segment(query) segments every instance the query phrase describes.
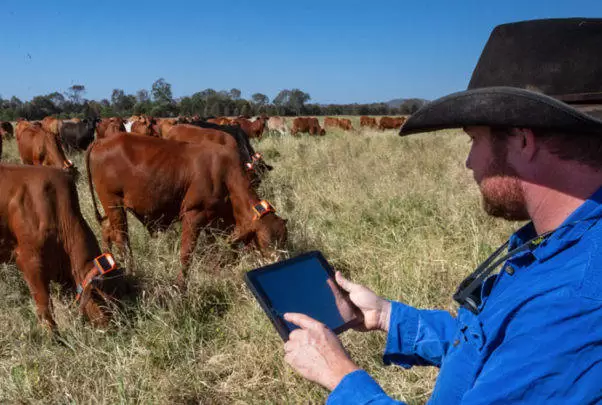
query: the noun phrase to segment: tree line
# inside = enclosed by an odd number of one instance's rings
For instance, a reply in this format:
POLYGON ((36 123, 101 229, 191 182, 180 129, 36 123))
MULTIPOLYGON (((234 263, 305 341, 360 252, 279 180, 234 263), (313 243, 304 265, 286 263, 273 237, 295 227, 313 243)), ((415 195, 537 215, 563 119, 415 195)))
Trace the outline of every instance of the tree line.
POLYGON ((293 116, 306 115, 399 115, 412 114, 426 102, 418 99, 403 100, 398 107, 382 103, 358 104, 332 104, 324 105, 313 103, 309 94, 299 89, 281 90, 271 101, 266 94, 254 93, 249 100, 241 98, 241 90, 234 88, 228 91, 219 91, 209 88, 178 99, 173 98, 171 85, 161 77, 153 83, 150 91, 142 89, 133 94, 127 94, 121 89, 113 89, 110 99, 90 100, 85 98, 86 89, 84 85, 78 84, 73 85, 64 92, 53 92, 49 94, 35 96, 29 101, 23 101, 14 96, 9 99, 4 99, 0 95, 0 121, 11 121, 21 118, 32 120, 39 120, 46 116, 56 116, 60 118, 128 116, 144 114, 159 117, 172 117, 183 115, 204 117, 269 115, 293 116))

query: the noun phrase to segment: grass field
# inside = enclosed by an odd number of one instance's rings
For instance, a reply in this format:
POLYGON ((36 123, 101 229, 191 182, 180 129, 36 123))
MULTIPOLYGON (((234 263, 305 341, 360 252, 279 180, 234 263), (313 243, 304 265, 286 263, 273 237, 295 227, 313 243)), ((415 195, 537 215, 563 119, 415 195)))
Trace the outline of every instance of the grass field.
MULTIPOLYGON (((172 285, 178 270, 179 225, 153 239, 133 218, 130 223, 133 250, 143 291, 138 300, 116 316, 109 331, 97 331, 81 319, 76 309, 70 306, 73 297, 54 290, 54 312, 64 344, 55 343, 37 323, 33 302, 17 268, 12 263, 0 265, 0 403, 156 403, 160 404, 323 403, 328 392, 299 378, 283 361, 283 343, 243 283, 243 273, 266 262, 255 252, 235 253, 222 240, 210 246, 200 241, 190 273, 188 292, 183 296, 172 285)), ((468 138, 454 130, 401 138, 393 131, 384 132, 330 133, 321 138, 268 136, 254 145, 275 168, 262 183, 260 195, 272 202, 282 217, 289 219, 289 255, 313 249, 322 250, 329 260, 353 280, 367 285, 381 295, 417 306, 455 310, 451 296, 460 280, 518 226, 489 218, 480 209, 479 192, 463 162, 469 149, 468 138)), ((413 404, 423 404, 429 397, 438 371, 432 367, 407 370, 382 365, 381 356, 385 341, 385 334, 350 332, 341 337, 356 363, 370 372, 390 395, 413 404)), ((81 176, 78 186, 81 206, 86 219, 99 236, 85 177, 81 176)), ((3 162, 19 162, 14 140, 4 142, 3 162)), ((83 154, 71 158, 83 170, 83 154)))

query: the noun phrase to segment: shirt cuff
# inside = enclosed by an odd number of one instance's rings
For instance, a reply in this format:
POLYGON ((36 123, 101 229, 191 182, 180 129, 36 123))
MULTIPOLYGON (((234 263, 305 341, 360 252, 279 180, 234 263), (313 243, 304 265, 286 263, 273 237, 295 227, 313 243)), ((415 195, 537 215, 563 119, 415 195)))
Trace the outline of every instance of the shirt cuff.
POLYGON ((415 353, 415 344, 417 336, 419 323, 419 310, 402 303, 391 301, 391 311, 388 336, 383 357, 384 365, 397 364, 405 368, 409 368, 416 363, 409 360, 415 353))
POLYGON ((386 394, 374 379, 371 378, 368 373, 363 370, 357 370, 348 374, 342 379, 329 396, 326 403, 328 405, 339 405, 366 404, 381 398, 387 398, 386 394))

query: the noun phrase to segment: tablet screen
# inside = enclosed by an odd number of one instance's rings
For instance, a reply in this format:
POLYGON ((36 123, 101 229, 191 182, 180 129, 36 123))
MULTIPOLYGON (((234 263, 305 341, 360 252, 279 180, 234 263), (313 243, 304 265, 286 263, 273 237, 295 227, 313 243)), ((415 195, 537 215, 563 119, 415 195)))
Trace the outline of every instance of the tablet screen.
POLYGON ((247 273, 247 282, 252 285, 255 294, 262 306, 277 328, 284 339, 288 339, 288 333, 298 327, 283 320, 284 313, 291 312, 303 313, 323 323, 337 333, 347 329, 350 323, 356 320, 355 308, 348 299, 346 294, 334 281, 333 272, 328 263, 319 252, 311 252, 301 256, 278 263, 247 273))

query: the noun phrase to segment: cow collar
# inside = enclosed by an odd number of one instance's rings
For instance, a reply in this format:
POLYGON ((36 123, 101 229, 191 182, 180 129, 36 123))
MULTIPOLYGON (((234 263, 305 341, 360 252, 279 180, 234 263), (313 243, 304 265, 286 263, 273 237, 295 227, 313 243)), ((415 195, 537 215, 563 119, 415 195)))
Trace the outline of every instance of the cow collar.
POLYGON ((63 162, 63 169, 69 169, 73 167, 74 165, 72 161, 68 159, 63 162))
POLYGON ((275 214, 275 210, 273 207, 269 202, 265 200, 261 200, 260 202, 252 206, 252 210, 254 211, 254 216, 253 220, 256 221, 260 219, 267 214, 271 212, 275 214))
POLYGON ((86 275, 81 284, 76 285, 76 295, 75 302, 77 303, 86 289, 93 281, 102 279, 106 274, 113 271, 117 269, 116 261, 110 253, 105 253, 95 258, 93 261, 94 266, 86 275))

